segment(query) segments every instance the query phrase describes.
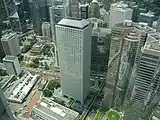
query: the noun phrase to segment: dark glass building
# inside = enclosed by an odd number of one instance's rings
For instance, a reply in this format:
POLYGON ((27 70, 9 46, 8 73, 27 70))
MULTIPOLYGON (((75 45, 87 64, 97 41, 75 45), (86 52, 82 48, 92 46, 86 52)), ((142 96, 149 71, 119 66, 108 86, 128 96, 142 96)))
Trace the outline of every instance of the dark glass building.
POLYGON ((1 41, 2 33, 2 27, 0 22, 0 61, 2 61, 2 60, 5 56, 5 55, 2 45, 1 41))

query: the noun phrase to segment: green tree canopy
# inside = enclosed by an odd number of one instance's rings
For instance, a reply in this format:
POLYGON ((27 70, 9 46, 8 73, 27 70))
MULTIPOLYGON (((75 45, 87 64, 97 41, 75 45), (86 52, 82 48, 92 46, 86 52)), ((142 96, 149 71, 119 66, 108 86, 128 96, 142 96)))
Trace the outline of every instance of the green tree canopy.
POLYGON ((43 95, 46 97, 51 97, 52 95, 52 91, 51 91, 47 89, 46 88, 43 92, 43 95))

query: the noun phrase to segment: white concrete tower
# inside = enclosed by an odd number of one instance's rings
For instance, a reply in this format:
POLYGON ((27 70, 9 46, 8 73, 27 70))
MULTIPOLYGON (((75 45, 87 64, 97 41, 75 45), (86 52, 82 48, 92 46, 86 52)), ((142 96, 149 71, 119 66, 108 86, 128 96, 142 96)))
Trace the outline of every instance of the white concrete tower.
POLYGON ((84 101, 87 96, 89 92, 90 69, 91 53, 91 43, 92 29, 91 24, 87 21, 83 19, 84 20, 76 19, 62 19, 56 26, 56 35, 59 59, 60 63, 61 81, 62 91, 64 95, 74 98, 76 100, 81 102, 81 104, 84 104, 84 101))

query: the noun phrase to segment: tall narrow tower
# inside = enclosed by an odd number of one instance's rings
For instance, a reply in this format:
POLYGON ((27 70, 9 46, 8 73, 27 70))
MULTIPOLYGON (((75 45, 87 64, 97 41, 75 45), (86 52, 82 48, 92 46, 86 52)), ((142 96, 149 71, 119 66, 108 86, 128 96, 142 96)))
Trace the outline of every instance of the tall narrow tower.
POLYGON ((156 35, 158 34, 154 34, 150 33, 149 35, 148 33, 147 41, 144 47, 141 48, 141 55, 139 61, 135 66, 135 70, 132 73, 132 77, 130 85, 128 89, 127 100, 127 106, 125 112, 125 120, 150 120, 151 116, 153 111, 160 101, 160 56, 160 52, 159 39, 156 38, 156 35))
POLYGON ((14 32, 21 32, 19 33, 24 32, 26 31, 26 18, 24 12, 23 1, 17 0, 3 0, 5 4, 5 7, 7 12, 8 18, 9 18, 11 27, 14 32))
POLYGON ((2 60, 5 56, 5 55, 2 44, 1 40, 2 34, 2 24, 0 20, 0 61, 2 61, 2 60))
POLYGON ((3 94, 2 90, 0 88, 0 107, 1 105, 0 112, 0 120, 15 120, 9 107, 6 100, 4 95, 3 94))
POLYGON ((91 53, 91 41, 92 31, 91 24, 87 21, 83 19, 84 20, 76 19, 71 19, 67 18, 69 19, 62 19, 56 26, 56 36, 58 48, 58 52, 60 64, 60 69, 61 77, 60 75, 61 81, 62 91, 64 95, 74 98, 76 100, 81 102, 81 104, 84 104, 84 100, 85 100, 89 92, 90 69, 91 53))
POLYGON ((71 17, 78 18, 79 18, 79 1, 77 0, 71 0, 71 17))

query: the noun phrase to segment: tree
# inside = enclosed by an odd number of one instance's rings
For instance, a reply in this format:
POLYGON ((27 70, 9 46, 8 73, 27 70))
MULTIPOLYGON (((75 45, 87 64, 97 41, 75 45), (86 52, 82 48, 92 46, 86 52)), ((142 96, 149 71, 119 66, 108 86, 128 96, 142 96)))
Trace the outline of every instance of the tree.
POLYGON ((39 59, 37 58, 32 58, 32 62, 35 64, 39 64, 39 59))
POLYGON ((6 71, 1 69, 0 72, 0 76, 6 76, 7 75, 6 71))
POLYGON ((55 89, 54 85, 55 81, 51 80, 51 82, 50 80, 47 86, 48 89, 54 91, 54 87, 55 89))
POLYGON ((29 45, 25 45, 22 49, 22 53, 26 53, 27 52, 31 49, 31 46, 29 45))
POLYGON ((30 38, 31 45, 33 45, 37 42, 37 38, 35 34, 34 37, 33 35, 31 40, 30 38))
POLYGON ((19 45, 22 46, 23 44, 22 40, 19 40, 19 45))
POLYGON ((56 87, 56 89, 59 88, 61 86, 59 82, 54 80, 51 80, 48 85, 47 87, 48 89, 53 91, 56 87))
POLYGON ((19 56, 19 61, 23 61, 24 60, 24 56, 22 55, 19 56))
POLYGON ((30 65, 29 66, 33 68, 38 68, 39 66, 39 65, 34 63, 30 63, 30 65))
POLYGON ((61 87, 60 83, 58 82, 55 83, 55 87, 57 90, 57 88, 61 87))
POLYGON ((43 95, 46 97, 51 97, 52 95, 52 91, 47 89, 46 88, 43 92, 43 95))
POLYGON ((45 70, 49 70, 49 66, 48 66, 47 62, 43 62, 45 63, 45 70))

